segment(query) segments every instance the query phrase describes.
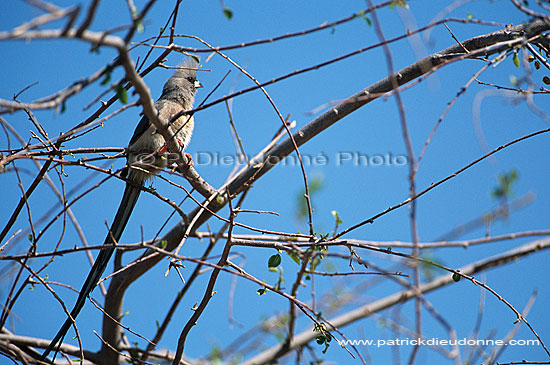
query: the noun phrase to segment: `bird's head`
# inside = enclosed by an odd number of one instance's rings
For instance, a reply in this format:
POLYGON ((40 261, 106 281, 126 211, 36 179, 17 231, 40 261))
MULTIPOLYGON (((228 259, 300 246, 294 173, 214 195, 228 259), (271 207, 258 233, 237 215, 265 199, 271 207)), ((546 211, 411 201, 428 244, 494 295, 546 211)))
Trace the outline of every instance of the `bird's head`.
POLYGON ((197 89, 203 87, 196 77, 196 72, 198 68, 198 62, 196 57, 187 57, 182 63, 179 68, 169 79, 165 84, 163 88, 163 95, 169 98, 173 97, 178 99, 183 98, 187 102, 192 103, 197 89))

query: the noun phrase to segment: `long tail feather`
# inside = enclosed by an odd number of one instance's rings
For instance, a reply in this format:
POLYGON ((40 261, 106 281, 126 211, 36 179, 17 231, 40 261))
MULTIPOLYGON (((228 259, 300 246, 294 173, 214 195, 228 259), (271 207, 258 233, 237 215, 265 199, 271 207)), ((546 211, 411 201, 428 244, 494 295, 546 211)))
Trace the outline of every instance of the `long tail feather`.
MULTIPOLYGON (((56 354, 66 334, 84 305, 87 297, 96 286, 105 270, 114 251, 114 248, 105 248, 100 251, 95 262, 82 287, 76 302, 70 314, 72 318, 67 318, 63 325, 42 355, 42 360, 45 361, 50 352, 56 348, 55 352, 56 354)), ((110 230, 104 242, 105 245, 111 245, 119 240, 137 201, 141 190, 131 184, 127 184, 121 202, 110 230)), ((50 361, 53 364, 55 357, 50 361)))

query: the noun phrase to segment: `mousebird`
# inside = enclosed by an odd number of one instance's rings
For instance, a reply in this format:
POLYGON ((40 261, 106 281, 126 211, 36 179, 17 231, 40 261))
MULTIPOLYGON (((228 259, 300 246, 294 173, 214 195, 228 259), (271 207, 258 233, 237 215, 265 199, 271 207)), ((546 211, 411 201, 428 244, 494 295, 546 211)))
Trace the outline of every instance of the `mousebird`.
MULTIPOLYGON (((45 361, 50 352, 56 348, 56 354, 67 332, 85 304, 86 299, 98 283, 115 249, 113 245, 118 242, 140 195, 141 189, 147 180, 151 178, 168 165, 168 160, 160 155, 167 150, 164 138, 155 128, 147 117, 143 116, 135 130, 128 147, 127 166, 121 174, 127 181, 123 196, 116 215, 105 240, 104 245, 112 246, 101 249, 81 289, 70 316, 65 322, 44 352, 41 359, 45 361)), ((164 85, 161 97, 154 103, 160 117, 169 120, 179 112, 192 110, 196 90, 202 86, 196 78, 197 61, 189 56, 168 80, 164 85)), ((194 125, 193 116, 183 115, 171 123, 171 128, 182 151, 189 143, 194 125)), ((189 165, 193 165, 189 154, 187 154, 189 165)))

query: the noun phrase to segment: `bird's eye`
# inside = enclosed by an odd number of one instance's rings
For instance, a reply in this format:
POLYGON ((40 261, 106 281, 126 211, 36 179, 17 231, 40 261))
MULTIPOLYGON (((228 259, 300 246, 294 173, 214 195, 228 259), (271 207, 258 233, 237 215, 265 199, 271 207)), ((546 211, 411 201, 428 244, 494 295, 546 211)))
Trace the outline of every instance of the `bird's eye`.
POLYGON ((192 77, 187 77, 187 79, 190 83, 194 83, 195 81, 196 80, 192 77))

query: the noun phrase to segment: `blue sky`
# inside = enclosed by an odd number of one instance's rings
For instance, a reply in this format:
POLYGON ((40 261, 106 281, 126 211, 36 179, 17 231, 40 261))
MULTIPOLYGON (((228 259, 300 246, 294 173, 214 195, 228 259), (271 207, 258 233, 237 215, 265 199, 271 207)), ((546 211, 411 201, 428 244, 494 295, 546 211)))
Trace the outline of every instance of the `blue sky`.
MULTIPOLYGON (((313 196, 315 229, 320 233, 329 232, 335 223, 330 211, 337 210, 346 228, 408 198, 407 165, 359 166, 348 160, 338 165, 338 156, 406 155, 395 99, 381 98, 340 121, 301 148, 304 156, 326 155, 327 164, 305 166, 310 179, 323 181, 321 190, 313 196)), ((500 174, 516 169, 520 177, 513 190, 515 199, 531 192, 537 197, 530 205, 491 225, 492 235, 548 228, 550 193, 548 188, 549 138, 545 133, 500 152, 418 199, 419 241, 428 242, 496 207, 498 202, 490 195, 500 174)), ((549 126, 522 101, 474 82, 448 113, 426 153, 416 180, 420 191, 487 152, 476 134, 476 112, 489 149, 549 126)), ((224 17, 219 1, 183 1, 175 33, 198 36, 213 45, 230 45, 306 29, 347 16, 366 8, 364 1, 279 2, 225 1, 235 15, 230 21, 224 17)), ((48 95, 101 68, 116 56, 115 51, 102 47, 97 54, 90 52, 90 46, 78 40, 3 42, 0 63, 0 98, 7 99, 29 84, 39 82, 19 97, 27 102, 48 95)), ((379 48, 267 87, 283 116, 290 114, 300 128, 314 118, 310 113, 330 102, 341 100, 388 75, 383 51, 379 48)), ((265 81, 379 42, 373 28, 360 18, 343 25, 306 36, 226 52, 259 81, 265 81)), ((222 273, 216 287, 217 293, 189 337, 186 356, 203 357, 215 346, 223 347, 260 319, 288 311, 288 302, 272 293, 259 297, 256 284, 239 279, 235 291, 233 316, 244 328, 228 323, 228 299, 233 277, 222 273)), ((461 87, 484 65, 481 61, 469 60, 445 67, 426 80, 402 93, 415 154, 419 153, 434 124, 461 87)), ((254 184, 244 208, 279 212, 279 216, 248 214, 238 216, 242 223, 273 230, 306 232, 307 224, 296 218, 297 197, 303 186, 298 166, 278 166, 254 184)), ((545 279, 548 254, 544 252, 478 276, 521 311, 535 289, 539 293, 528 318, 544 340, 549 338, 550 321, 547 312, 550 295, 545 279)), ((182 283, 174 273, 165 278, 166 260, 140 279, 127 293, 125 325, 152 338, 156 320, 160 321, 182 283)), ((198 173, 215 187, 223 184, 233 167, 220 164, 201 164, 197 158, 208 154, 235 155, 225 104, 196 113, 195 133, 187 151, 196 157, 198 173)), ((261 92, 253 92, 232 100, 233 118, 247 153, 253 155, 263 148, 281 123, 261 92)), ((10 325, 18 334, 51 338, 64 318, 58 304, 41 287, 25 290, 14 310, 10 325)), ((72 206, 90 244, 101 244, 118 205, 124 184, 111 180, 72 206)), ((426 296, 463 338, 473 333, 481 288, 463 281, 426 296)), ((66 112, 36 111, 36 116, 52 137, 74 126, 97 110, 97 103, 87 110, 82 108, 106 88, 96 83, 66 102, 66 112)), ((138 121, 140 109, 133 108, 107 121, 101 128, 65 145, 69 148, 89 146, 125 147, 138 121)), ((402 35, 407 28, 429 24, 444 6, 432 1, 410 1, 410 10, 383 9, 378 12, 386 38, 402 35)), ((130 243, 153 237, 171 209, 146 193, 142 195, 121 242, 130 243)), ((410 241, 409 209, 405 206, 346 236, 362 240, 410 241)), ((402 68, 429 54, 455 43, 442 25, 431 31, 430 39, 404 40, 390 45, 396 69, 402 68)), ((205 63, 201 67, 211 71, 198 73, 203 86, 196 98, 200 103, 230 68, 232 72, 210 100, 253 84, 222 58, 214 56, 205 63)), ((472 1, 456 9, 448 16, 517 24, 529 20, 508 1, 472 1)), ((447 266, 456 267, 508 250, 534 238, 486 244, 468 249, 448 248, 430 253, 447 266)), ((80 287, 89 267, 84 253, 57 258, 45 273, 49 279, 80 287)), ((480 337, 485 338, 494 328, 499 339, 513 329, 514 313, 487 292, 480 337)), ((175 348, 176 339, 191 314, 190 308, 201 298, 208 274, 202 275, 185 298, 159 348, 175 348)), ((349 338, 391 338, 396 336, 380 321, 393 315, 385 312, 342 329, 349 338)), ((122 2, 102 2, 90 30, 99 31, 129 22, 126 4, 122 2)), ((0 23, 5 31, 43 13, 20 1, 0 2, 0 23)), ((245 270, 273 284, 278 275, 267 271, 266 262, 275 250, 234 248, 232 252, 246 257, 245 270)), ((77 321, 87 348, 99 348, 99 341, 91 330, 98 329, 102 314, 88 303, 77 321)), ((156 35, 172 8, 172 0, 157 3, 145 20, 145 31, 134 36, 134 42, 156 35)), ((4 190, 0 221, 5 223, 21 196, 14 173, 0 175, 0 183, 4 190)), ((509 59, 480 75, 480 81, 509 86, 511 77, 520 77, 525 73, 509 59)), ((392 293, 401 288, 385 279, 379 285, 356 292, 357 298, 339 313, 392 293)), ((32 217, 37 220, 57 201, 44 183, 32 194, 32 217)), ((83 168, 65 168, 67 191, 89 178, 82 188, 89 188, 103 177, 83 168)), ((337 293, 345 286, 350 291, 364 279, 316 279, 317 295, 337 293)), ((500 360, 545 359, 541 347, 509 347, 500 360)), ((492 26, 448 23, 458 40, 500 29, 492 26)), ((158 69, 144 78, 156 99, 171 71, 158 69)), ((2 115, 27 140, 33 127, 23 113, 2 115)), ((424 336, 444 338, 448 335, 430 315, 423 311, 424 336)), ((51 250, 59 239, 62 228, 61 220, 39 242, 40 251, 51 250)), ((392 349, 363 348, 374 363, 392 360, 392 349)), ((190 238, 181 254, 198 257, 208 242, 190 238)), ((324 357, 331 362, 349 362, 349 355, 334 344, 324 357)), ((402 325, 414 329, 414 315, 412 301, 401 308, 402 325)), ((449 361, 427 348, 418 355, 419 364, 449 361)), ((361 250, 362 257, 390 270, 395 265, 386 258, 361 250)), ((81 244, 73 228, 68 226, 60 247, 67 248, 81 244)), ((283 254, 283 267, 287 284, 293 283, 297 266, 283 254)), ((182 193, 158 180, 153 185, 166 196, 178 201, 182 193)), ((32 164, 21 161, 23 184, 28 186, 37 172, 32 164)), ((180 37, 178 45, 202 48, 201 43, 180 37)), ((5 275, 0 290, 3 303, 11 281, 5 275)), ((534 96, 535 105, 549 113, 544 96, 534 96)), ((14 230, 28 227, 26 212, 22 212, 14 230)), ((26 239, 13 246, 9 252, 27 252, 26 239)), ((64 289, 57 290, 71 306, 75 295, 64 289)), ((483 237, 487 230, 483 227, 461 238, 483 237)), ((532 334, 523 326, 516 339, 533 339, 532 334)), ((134 60, 145 55, 148 49, 142 46, 131 53, 134 60)), ((176 66, 183 57, 173 52, 166 63, 176 66)), ((531 74, 538 86, 545 73, 542 69, 531 74)), ((310 287, 302 289, 300 299, 310 300, 310 287)), ((309 321, 300 318, 297 330, 308 329, 309 321)), ((332 261, 341 270, 348 270, 346 262, 332 261)), ((7 149, 6 136, 0 135, 0 147, 7 149)), ((117 81, 123 73, 117 68, 111 77, 117 81)), ((220 222, 210 220, 210 229, 220 228, 220 222)), ((400 348, 404 360, 411 348, 400 348)), ((189 201, 182 208, 187 212, 194 207, 189 201)), ((103 302, 99 289, 92 295, 103 302)), ((183 273, 188 275, 194 267, 190 264, 183 273)), ((58 1, 58 6, 68 6, 70 2, 58 1)), ((273 335, 266 344, 277 344, 273 335)), ((121 106, 118 101, 107 113, 121 106)), ((143 346, 142 339, 129 338, 143 346)), ((125 263, 134 255, 125 254, 125 263)), ((145 1, 135 1, 139 9, 145 1)), ((182 178, 175 181, 189 186, 182 178)))

